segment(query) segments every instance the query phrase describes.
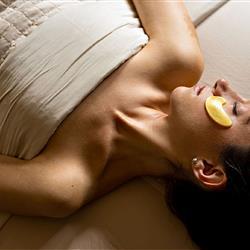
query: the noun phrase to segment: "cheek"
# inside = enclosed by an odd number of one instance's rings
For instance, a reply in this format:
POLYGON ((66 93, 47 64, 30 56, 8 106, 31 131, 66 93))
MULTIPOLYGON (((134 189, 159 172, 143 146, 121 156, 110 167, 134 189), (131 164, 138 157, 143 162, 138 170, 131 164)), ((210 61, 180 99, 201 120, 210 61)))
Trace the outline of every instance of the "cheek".
POLYGON ((183 129, 187 130, 191 133, 197 133, 202 131, 205 132, 208 128, 210 122, 205 110, 203 101, 199 98, 193 94, 192 89, 185 87, 178 87, 172 92, 170 102, 170 110, 172 118, 174 119, 176 124, 180 125, 183 129))
POLYGON ((205 152, 216 150, 215 145, 219 145, 218 142, 222 139, 220 136, 223 129, 215 124, 210 118, 206 112, 205 108, 205 104, 203 100, 192 93, 189 88, 179 88, 181 89, 176 89, 172 96, 171 119, 172 126, 176 136, 184 143, 188 150, 193 150, 200 153, 205 152))

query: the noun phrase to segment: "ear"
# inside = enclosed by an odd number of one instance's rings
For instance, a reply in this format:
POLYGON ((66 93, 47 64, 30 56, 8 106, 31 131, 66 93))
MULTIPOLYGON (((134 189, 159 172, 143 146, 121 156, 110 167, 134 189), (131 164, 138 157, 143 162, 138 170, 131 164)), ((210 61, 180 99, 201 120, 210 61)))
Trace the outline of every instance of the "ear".
POLYGON ((198 162, 194 165, 192 167, 193 172, 199 183, 203 186, 211 190, 217 190, 221 189, 225 186, 227 181, 227 177, 223 166, 219 164, 215 165, 211 163, 210 162, 209 164, 207 160, 198 160, 198 162))

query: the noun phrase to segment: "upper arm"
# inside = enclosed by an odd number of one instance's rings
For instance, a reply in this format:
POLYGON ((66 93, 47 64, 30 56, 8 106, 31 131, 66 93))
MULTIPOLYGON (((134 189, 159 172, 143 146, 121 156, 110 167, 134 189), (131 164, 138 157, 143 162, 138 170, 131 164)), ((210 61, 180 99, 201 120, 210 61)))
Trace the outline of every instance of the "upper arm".
POLYGON ((138 16, 144 29, 150 38, 150 39, 155 40, 161 41, 166 46, 170 46, 181 45, 186 46, 186 43, 197 43, 197 37, 194 26, 187 10, 184 3, 180 0, 174 1, 166 1, 144 0, 132 0, 133 3, 138 14, 138 16))
POLYGON ((16 214, 23 215, 27 215, 57 217, 63 216, 81 205, 84 200, 90 185, 88 178, 83 174, 80 168, 64 163, 63 166, 61 162, 53 160, 49 161, 41 155, 31 160, 24 160, 8 156, 0 155, 0 195, 1 199, 0 204, 0 211, 5 211, 16 214))
POLYGON ((196 53, 190 51, 186 51, 176 47, 171 50, 167 50, 163 47, 156 41, 150 41, 147 45, 134 59, 136 66, 136 74, 142 76, 145 80, 145 78, 159 86, 167 89, 170 91, 176 87, 181 85, 184 86, 191 86, 195 84, 200 78, 202 74, 204 68, 204 64, 203 57, 199 51, 196 53))
POLYGON ((132 0, 135 6, 144 29, 149 36, 150 40, 141 58, 142 70, 148 73, 144 73, 152 76, 155 81, 170 85, 172 89, 179 84, 190 86, 199 80, 204 68, 203 57, 201 52, 197 35, 194 27, 183 1, 159 1, 157 2, 149 0, 132 0))

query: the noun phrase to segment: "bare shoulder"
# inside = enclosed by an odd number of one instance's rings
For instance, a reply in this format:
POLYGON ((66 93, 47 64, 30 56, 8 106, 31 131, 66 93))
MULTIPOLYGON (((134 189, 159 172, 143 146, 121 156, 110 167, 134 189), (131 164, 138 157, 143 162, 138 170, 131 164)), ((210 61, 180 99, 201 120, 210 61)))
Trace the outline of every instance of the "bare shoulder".
POLYGON ((149 36, 151 41, 148 44, 148 49, 144 51, 145 57, 143 60, 142 66, 145 73, 153 77, 155 81, 170 89, 174 89, 177 85, 185 85, 190 86, 197 82, 200 77, 203 70, 203 58, 195 28, 183 1, 160 1, 155 4, 154 1, 148 1, 132 0, 137 12, 143 27, 149 36))
POLYGON ((164 89, 172 90, 176 87, 181 85, 190 86, 194 85, 200 78, 203 72, 204 67, 204 63, 202 55, 198 52, 195 54, 176 47, 171 50, 166 50, 163 44, 159 41, 155 40, 151 40, 145 47, 142 51, 137 54, 131 62, 133 63, 133 68, 136 75, 140 77, 148 80, 154 83, 164 89))

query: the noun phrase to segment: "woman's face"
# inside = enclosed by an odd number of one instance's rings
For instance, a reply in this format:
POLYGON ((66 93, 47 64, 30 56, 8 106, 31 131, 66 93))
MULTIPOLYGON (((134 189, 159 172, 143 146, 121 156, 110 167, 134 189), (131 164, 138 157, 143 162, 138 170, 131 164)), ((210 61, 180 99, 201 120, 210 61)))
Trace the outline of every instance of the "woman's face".
POLYGON ((229 83, 225 80, 221 79, 212 87, 206 84, 199 83, 190 88, 186 87, 177 87, 172 93, 170 99, 170 110, 168 118, 174 132, 175 138, 174 140, 179 148, 182 155, 186 155, 187 158, 199 156, 204 157, 213 157, 218 159, 219 153, 224 145, 233 144, 246 146, 250 144, 250 100, 243 98, 229 86, 229 83), (205 101, 210 95, 223 96, 227 103, 223 106, 224 109, 231 119, 233 123, 230 128, 223 127, 215 122, 208 114, 205 108, 205 101))

